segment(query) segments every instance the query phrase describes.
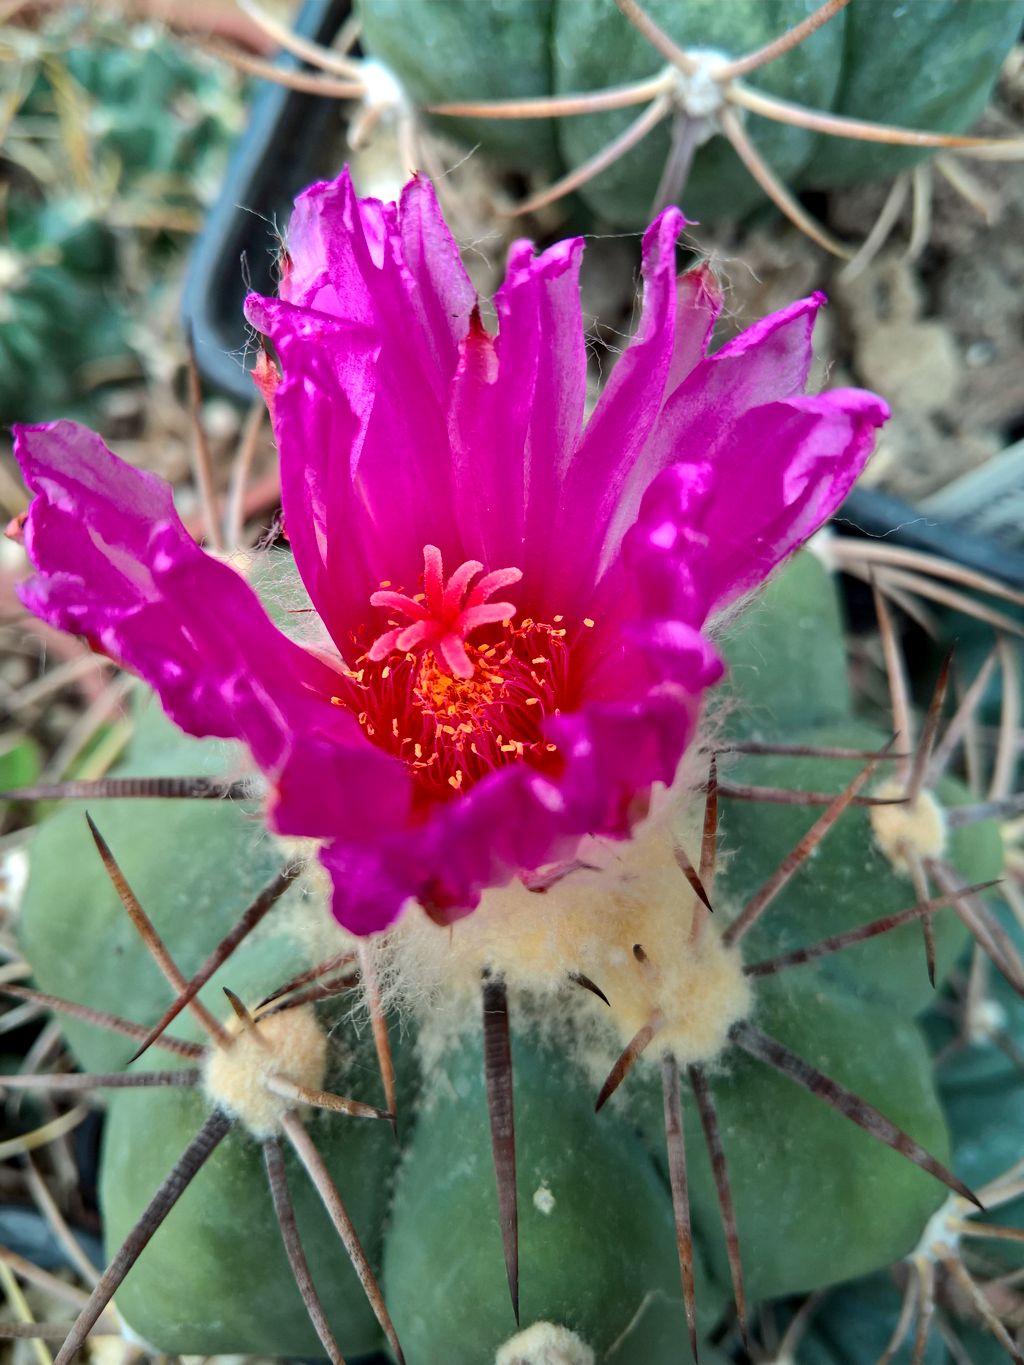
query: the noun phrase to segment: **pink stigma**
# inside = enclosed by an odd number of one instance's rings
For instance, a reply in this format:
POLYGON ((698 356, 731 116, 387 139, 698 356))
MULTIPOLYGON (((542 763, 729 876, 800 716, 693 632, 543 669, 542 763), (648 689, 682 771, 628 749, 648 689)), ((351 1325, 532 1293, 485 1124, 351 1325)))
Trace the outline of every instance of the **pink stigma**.
POLYGON ((419 649, 429 649, 452 676, 465 680, 473 678, 474 666, 463 643, 471 632, 482 626, 508 621, 515 615, 515 604, 505 601, 491 603, 487 600, 497 591, 522 579, 522 571, 512 567, 487 573, 471 586, 485 568, 480 561, 468 560, 462 563, 445 583, 441 551, 432 544, 424 547, 424 593, 416 598, 395 591, 379 590, 370 596, 371 605, 385 608, 407 618, 410 624, 389 629, 375 639, 368 652, 370 661, 380 662, 393 651, 405 653, 419 649))

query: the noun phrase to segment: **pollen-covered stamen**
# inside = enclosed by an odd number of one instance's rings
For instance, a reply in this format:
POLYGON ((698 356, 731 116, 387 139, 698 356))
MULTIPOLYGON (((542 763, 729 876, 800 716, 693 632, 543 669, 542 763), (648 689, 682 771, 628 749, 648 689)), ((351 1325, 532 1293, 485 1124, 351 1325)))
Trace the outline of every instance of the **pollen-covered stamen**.
POLYGON ((404 653, 429 649, 451 676, 465 680, 473 678, 475 665, 465 647, 466 638, 481 626, 510 621, 517 611, 513 603, 488 601, 497 590, 518 582, 523 575, 519 569, 511 567, 486 574, 471 586, 485 567, 479 560, 467 560, 458 567, 445 585, 441 551, 431 544, 424 547, 424 592, 414 597, 390 590, 381 590, 371 594, 370 605, 385 608, 409 620, 408 626, 391 622, 392 628, 375 638, 367 656, 371 662, 381 662, 394 651, 404 653))

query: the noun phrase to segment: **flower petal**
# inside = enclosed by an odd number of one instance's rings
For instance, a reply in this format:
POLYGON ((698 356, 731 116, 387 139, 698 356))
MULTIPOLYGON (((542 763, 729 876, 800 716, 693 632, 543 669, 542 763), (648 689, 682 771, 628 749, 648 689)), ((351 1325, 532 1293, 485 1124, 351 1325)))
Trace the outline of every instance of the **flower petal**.
POLYGON ((621 489, 614 517, 606 530, 603 563, 610 563, 628 527, 636 520, 643 495, 657 475, 676 460, 700 460, 712 452, 722 433, 749 409, 803 392, 812 360, 811 337, 817 312, 826 299, 818 292, 753 325, 713 355, 695 365, 686 378, 667 399, 655 425, 621 489))
MULTIPOLYGON (((271 800, 270 819, 279 834, 334 840, 343 834, 348 841, 370 842, 380 839, 383 831, 403 829, 409 818, 410 798, 407 774, 403 766, 342 724, 331 731, 309 731, 296 736, 275 782, 271 800)), ((341 712, 344 722, 352 718, 341 712)))
POLYGON ((369 598, 384 575, 365 539, 365 517, 353 475, 375 402, 377 347, 373 332, 276 300, 261 301, 260 320, 274 341, 285 369, 274 394, 273 423, 279 451, 284 530, 293 551, 299 573, 315 607, 343 654, 351 653, 351 630, 366 617, 369 598))
MULTIPOLYGON (((416 175, 403 190, 400 207, 356 196, 347 167, 336 180, 312 185, 297 198, 287 233, 287 245, 279 293, 283 300, 350 322, 377 327, 397 341, 414 330, 439 378, 436 388, 439 397, 455 365, 458 345, 477 299, 429 182, 416 175)), ((253 296, 251 321, 258 327, 259 296, 253 296)))
POLYGON ((423 883, 423 876, 416 860, 416 851, 407 839, 379 839, 374 842, 360 844, 339 840, 326 844, 320 852, 320 862, 331 877, 333 891, 331 907, 335 920, 351 933, 362 936, 384 931, 395 921, 404 908, 416 895, 416 888, 423 883))
POLYGON ((95 434, 69 421, 15 429, 15 450, 29 487, 36 493, 26 524, 26 547, 38 573, 19 588, 24 604, 54 626, 80 634, 151 683, 173 721, 190 734, 243 740, 259 766, 272 774, 289 758, 298 736, 319 739, 335 747, 339 769, 351 757, 365 789, 347 826, 353 835, 409 807, 408 778, 403 766, 369 744, 352 715, 330 702, 342 679, 332 667, 288 639, 271 623, 254 592, 235 569, 201 551, 177 517, 168 485, 119 461, 95 434))
POLYGON ((795 397, 749 410, 719 436, 708 459, 697 464, 679 461, 662 472, 645 495, 637 523, 627 535, 623 553, 641 578, 651 607, 666 615, 698 621, 759 583, 835 511, 863 467, 873 447, 875 429, 888 420, 888 407, 874 395, 858 390, 834 390, 815 397, 795 397))
POLYGON ((697 569, 709 601, 718 608, 758 584, 830 517, 846 496, 874 448, 875 431, 890 418, 888 404, 870 392, 840 388, 815 396, 798 396, 744 413, 714 454, 715 491, 699 523, 709 546, 697 569))
POLYGON ((379 632, 379 615, 370 609, 369 597, 386 580, 398 590, 416 592, 422 571, 424 545, 436 542, 458 564, 461 550, 451 490, 451 457, 443 412, 419 371, 395 372, 395 353, 384 346, 366 345, 368 334, 274 301, 259 310, 282 360, 283 378, 275 394, 274 425, 280 454, 286 533, 295 540, 297 562, 310 595, 343 655, 351 652, 352 636, 365 626, 371 639, 379 632))
POLYGON ((647 230, 643 242, 644 302, 638 331, 617 363, 586 428, 580 445, 563 482, 557 507, 553 508, 550 535, 553 542, 548 574, 562 586, 563 597, 570 611, 587 581, 593 582, 606 531, 661 411, 674 352, 677 309, 675 244, 687 222, 678 208, 667 208, 647 230))
POLYGON ((439 375, 450 375, 455 366, 459 343, 466 334, 470 317, 477 304, 476 292, 462 264, 458 248, 443 217, 430 181, 416 174, 404 189, 401 197, 398 226, 400 249, 397 266, 405 281, 403 308, 405 316, 393 320, 401 327, 408 327, 410 313, 434 356, 434 367, 439 375))
POLYGON ((697 265, 677 278, 677 288, 674 348, 665 388, 666 395, 671 395, 705 357, 711 344, 714 328, 722 306, 722 290, 710 266, 707 262, 697 265))
POLYGON ((534 257, 532 243, 517 241, 510 250, 506 279, 495 300, 500 326, 497 344, 504 395, 522 415, 510 430, 510 438, 520 437, 518 450, 508 441, 508 459, 521 466, 522 508, 518 518, 516 553, 497 562, 517 565, 524 571, 524 609, 546 619, 561 609, 544 590, 550 579, 547 562, 552 541, 551 520, 561 488, 580 441, 583 427, 587 361, 579 284, 584 241, 578 238, 561 242, 534 257))
POLYGON ((516 242, 511 249, 506 280, 495 300, 501 328, 493 339, 476 316, 463 343, 451 394, 448 425, 453 465, 453 489, 464 553, 478 556, 489 566, 514 565, 524 570, 523 596, 531 613, 543 612, 543 603, 534 595, 542 590, 552 503, 581 434, 586 375, 586 361, 578 285, 582 240, 562 242, 535 258, 531 242, 516 242))
POLYGON ((299 569, 339 648, 350 650, 351 636, 362 624, 377 634, 367 598, 383 578, 414 592, 421 572, 423 545, 434 542, 456 563, 465 558, 456 516, 446 415, 449 390, 476 298, 428 182, 417 178, 406 188, 400 207, 356 199, 347 175, 308 190, 297 207, 284 303, 252 295, 245 306, 250 321, 271 337, 282 361, 283 379, 275 394, 274 423, 282 460, 286 523, 296 528, 299 569), (349 410, 356 421, 345 431, 342 418, 349 410))

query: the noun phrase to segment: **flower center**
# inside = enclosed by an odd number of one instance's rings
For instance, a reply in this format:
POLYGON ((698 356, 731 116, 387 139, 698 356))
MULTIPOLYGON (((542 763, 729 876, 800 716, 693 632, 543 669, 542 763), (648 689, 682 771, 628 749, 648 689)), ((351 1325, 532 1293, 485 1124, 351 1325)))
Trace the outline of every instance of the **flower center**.
POLYGON ((470 633, 486 625, 511 621, 516 609, 511 602, 489 602, 495 592, 519 581, 523 575, 518 568, 508 568, 485 574, 472 586, 485 567, 480 561, 467 560, 444 582, 442 557, 437 547, 428 544, 424 549, 424 592, 413 597, 390 590, 376 591, 370 598, 371 605, 385 608, 408 619, 406 626, 391 620, 392 628, 377 637, 367 654, 371 662, 380 662, 394 651, 431 650, 451 676, 465 680, 474 678, 474 663, 466 650, 465 642, 470 633))
POLYGON ((526 618, 513 625, 516 608, 510 601, 489 602, 496 591, 520 580, 521 572, 513 567, 484 574, 480 561, 465 561, 445 583, 440 551, 429 545, 424 550, 424 592, 412 596, 383 587, 371 596, 371 604, 389 610, 389 629, 377 636, 349 675, 350 690, 332 700, 354 712, 370 740, 404 760, 413 774, 417 796, 427 801, 452 798, 495 769, 520 760, 547 772, 561 766, 557 748, 544 734, 545 721, 569 703, 569 652, 560 616, 551 625, 526 618))

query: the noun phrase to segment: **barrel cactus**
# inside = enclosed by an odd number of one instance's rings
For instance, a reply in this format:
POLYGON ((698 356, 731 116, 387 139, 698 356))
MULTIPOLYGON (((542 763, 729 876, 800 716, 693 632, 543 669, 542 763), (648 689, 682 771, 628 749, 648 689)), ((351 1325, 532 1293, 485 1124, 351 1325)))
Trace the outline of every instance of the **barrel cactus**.
POLYGON ((971 146, 962 135, 982 114, 1003 60, 1020 33, 1024 5, 990 0, 941 0, 923 5, 874 0, 815 5, 813 0, 646 0, 487 0, 358 0, 365 49, 395 75, 411 102, 435 112, 435 126, 505 165, 534 173, 539 169, 567 191, 575 187, 590 213, 613 226, 637 228, 645 222, 652 204, 678 198, 703 222, 749 213, 769 194, 781 203, 772 183, 817 190, 898 173, 941 146, 971 146))
POLYGON ((706 267, 676 278, 674 246, 685 220, 669 208, 645 236, 643 318, 594 412, 583 424, 584 355, 576 275, 582 243, 514 247, 495 340, 485 329, 428 184, 415 179, 398 207, 357 200, 346 177, 302 196, 288 238, 280 299, 251 298, 247 312, 271 342, 257 371, 281 447, 287 552, 205 556, 178 522, 167 486, 122 464, 90 433, 65 421, 18 432, 18 454, 36 500, 19 530, 37 572, 21 589, 28 606, 127 663, 152 687, 184 738, 142 688, 134 744, 121 772, 55 793, 77 798, 38 830, 21 924, 36 987, 0 987, 59 1010, 83 1073, 17 1078, 17 1085, 111 1089, 101 1187, 112 1261, 57 1357, 70 1360, 113 1293, 129 1329, 162 1352, 354 1356, 378 1350, 409 1365, 715 1361, 733 1320, 747 1343, 754 1304, 875 1273, 913 1253, 949 1193, 970 1209, 978 1197, 951 1157, 947 1118, 918 1019, 974 937, 1015 991, 1024 985, 1017 949, 985 897, 1003 864, 998 814, 946 774, 955 735, 939 735, 948 661, 918 727, 900 685, 896 638, 881 607, 897 719, 872 716, 850 689, 835 563, 864 563, 842 542, 790 556, 836 506, 868 454, 885 405, 857 389, 804 396, 817 298, 800 301, 706 356, 719 293, 706 267))

